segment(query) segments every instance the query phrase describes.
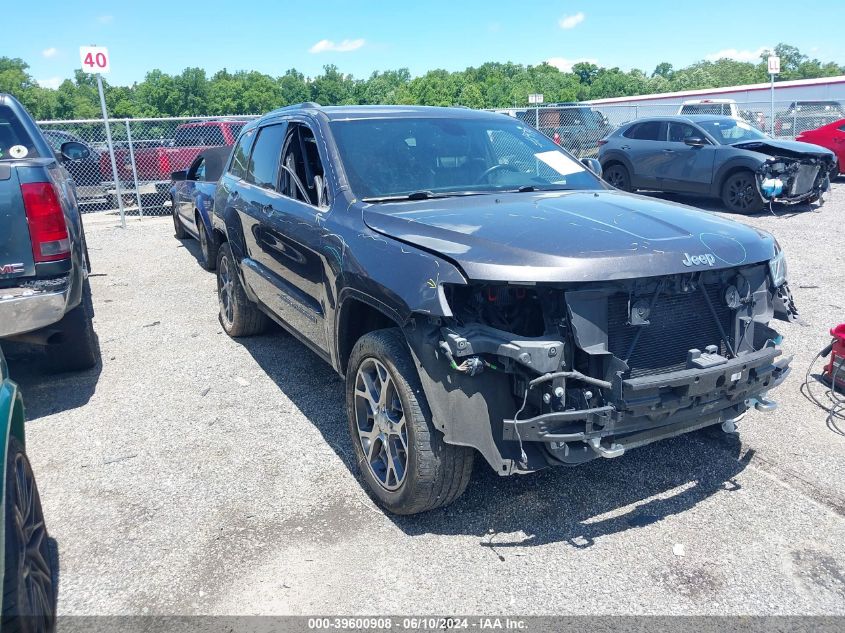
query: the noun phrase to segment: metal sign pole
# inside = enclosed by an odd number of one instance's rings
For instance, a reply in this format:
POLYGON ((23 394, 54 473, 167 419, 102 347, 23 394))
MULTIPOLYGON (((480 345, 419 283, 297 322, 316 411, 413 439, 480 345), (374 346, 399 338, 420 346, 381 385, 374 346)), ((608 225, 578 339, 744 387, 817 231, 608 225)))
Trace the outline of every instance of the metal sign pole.
POLYGON ((133 146, 130 125, 128 119, 125 119, 126 132, 131 164, 133 175, 136 196, 139 212, 139 218, 143 218, 143 211, 140 192, 133 146))
POLYGON ((97 82, 102 112, 111 164, 116 190, 118 204, 122 227, 126 228, 125 214, 123 204, 121 187, 115 157, 104 94, 101 74, 97 72, 97 82))
POLYGON ((770 110, 770 135, 774 137, 774 120, 775 116, 774 111, 774 81, 775 75, 770 73, 771 82, 771 86, 770 95, 771 99, 770 110))

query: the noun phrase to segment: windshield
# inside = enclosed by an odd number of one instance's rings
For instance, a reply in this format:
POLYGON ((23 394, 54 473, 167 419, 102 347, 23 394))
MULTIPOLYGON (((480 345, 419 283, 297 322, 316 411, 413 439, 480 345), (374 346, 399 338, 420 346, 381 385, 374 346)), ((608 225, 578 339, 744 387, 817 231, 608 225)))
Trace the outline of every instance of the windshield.
POLYGON ((546 137, 518 121, 504 117, 498 118, 473 119, 453 118, 402 118, 335 121, 331 125, 351 187, 357 196, 364 199, 398 197, 420 192, 443 195, 515 191, 603 188, 598 178, 546 137))
POLYGON ((744 121, 729 119, 717 119, 719 120, 701 121, 696 122, 721 144, 729 144, 766 139, 770 137, 750 125, 744 121))

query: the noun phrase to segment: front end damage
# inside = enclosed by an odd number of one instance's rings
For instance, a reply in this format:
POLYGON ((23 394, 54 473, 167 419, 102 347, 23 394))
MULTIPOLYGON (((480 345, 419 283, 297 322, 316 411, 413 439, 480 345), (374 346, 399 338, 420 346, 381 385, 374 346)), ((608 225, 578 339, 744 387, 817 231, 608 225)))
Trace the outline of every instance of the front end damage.
POLYGON ((796 152, 759 142, 740 146, 744 149, 750 149, 770 156, 755 171, 757 185, 760 194, 764 200, 791 203, 819 200, 823 202, 825 193, 830 189, 830 175, 835 163, 829 155, 821 154, 796 152))
POLYGON ((767 325, 772 317, 798 318, 785 281, 785 263, 781 256, 767 263, 641 279, 571 284, 480 284, 444 286, 453 317, 419 317, 405 331, 418 364, 435 425, 444 433, 446 442, 476 447, 500 474, 528 472, 552 465, 577 464, 598 457, 615 457, 635 447, 718 423, 731 430, 734 421, 750 407, 768 411, 775 407, 766 394, 788 376, 790 359, 781 355, 779 335, 767 325))

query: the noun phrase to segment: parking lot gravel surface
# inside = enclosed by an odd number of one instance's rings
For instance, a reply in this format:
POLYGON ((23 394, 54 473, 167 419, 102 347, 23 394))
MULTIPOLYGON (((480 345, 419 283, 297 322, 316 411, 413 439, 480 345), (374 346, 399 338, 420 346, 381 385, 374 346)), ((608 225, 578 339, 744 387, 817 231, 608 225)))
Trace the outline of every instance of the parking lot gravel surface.
MULTIPOLYGON (((804 375, 814 354, 829 342, 829 328, 845 319, 845 184, 839 182, 824 208, 782 207, 738 220, 774 233, 787 253, 792 290, 806 325, 778 323, 786 353, 795 355, 792 374, 774 395, 780 406, 773 414, 750 413, 740 424, 738 437, 713 429, 634 450, 619 458, 513 478, 500 478, 479 459, 468 492, 451 507, 412 517, 390 517, 373 503, 358 480, 346 428, 342 381, 327 365, 282 330, 236 342, 225 335, 217 319, 216 277, 199 267, 197 242, 175 240, 170 218, 130 218, 124 230, 108 213, 85 217, 97 330, 103 354, 102 369, 59 376, 44 376, 37 356, 14 356, 10 370, 22 387, 28 413, 27 446, 60 562, 59 611, 71 614, 845 614, 845 420, 831 419, 801 393, 804 375)), ((712 202, 676 197, 678 201, 718 210, 712 202)), ((825 400, 825 387, 815 382, 812 393, 825 400)))

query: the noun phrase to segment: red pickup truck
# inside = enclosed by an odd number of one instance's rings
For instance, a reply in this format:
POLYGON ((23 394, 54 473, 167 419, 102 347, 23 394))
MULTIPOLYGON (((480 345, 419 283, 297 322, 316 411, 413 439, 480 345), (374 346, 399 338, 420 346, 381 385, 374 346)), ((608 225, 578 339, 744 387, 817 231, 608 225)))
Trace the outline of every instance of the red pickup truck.
MULTIPOLYGON (((172 146, 135 148, 134 155, 140 192, 144 206, 163 206, 167 200, 172 172, 186 169, 203 150, 216 146, 232 146, 245 122, 224 120, 222 121, 207 121, 183 124, 176 128, 172 146)), ((134 200, 134 183, 129 148, 115 148, 115 157, 121 183, 127 183, 123 188, 124 197, 134 200)), ((111 175, 110 159, 106 151, 100 157, 100 173, 111 175)), ((113 200, 114 194, 114 181, 103 183, 113 200)))

